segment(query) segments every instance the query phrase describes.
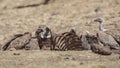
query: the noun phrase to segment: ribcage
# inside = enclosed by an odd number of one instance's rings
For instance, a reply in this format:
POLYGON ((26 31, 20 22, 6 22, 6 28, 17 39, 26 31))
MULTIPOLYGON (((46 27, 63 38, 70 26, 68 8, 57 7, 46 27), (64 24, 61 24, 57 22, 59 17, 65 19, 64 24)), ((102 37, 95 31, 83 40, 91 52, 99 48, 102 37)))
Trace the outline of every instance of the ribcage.
POLYGON ((66 32, 64 33, 63 33, 60 35, 53 36, 53 41, 52 50, 58 50, 62 51, 71 50, 82 50, 81 44, 81 40, 80 39, 76 34, 70 32, 66 32))

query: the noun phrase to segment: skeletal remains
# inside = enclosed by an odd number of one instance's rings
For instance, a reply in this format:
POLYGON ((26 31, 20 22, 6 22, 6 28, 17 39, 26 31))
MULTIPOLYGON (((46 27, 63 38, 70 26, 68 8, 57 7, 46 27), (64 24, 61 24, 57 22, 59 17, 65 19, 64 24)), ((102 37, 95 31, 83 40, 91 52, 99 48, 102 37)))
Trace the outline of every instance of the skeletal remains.
POLYGON ((105 29, 103 27, 103 23, 103 19, 98 18, 98 19, 94 20, 97 22, 101 22, 99 23, 102 24, 102 25, 100 25, 99 29, 101 30, 95 34, 97 35, 94 35, 87 33, 83 35, 78 36, 76 33, 75 29, 71 29, 70 31, 61 33, 62 34, 55 34, 51 29, 46 26, 43 25, 39 26, 39 27, 34 33, 34 34, 28 32, 23 34, 18 34, 16 35, 3 45, 2 49, 3 51, 8 50, 14 49, 15 50, 56 50, 60 51, 75 50, 81 51, 82 50, 92 50, 92 52, 97 53, 103 55, 111 55, 112 53, 116 53, 120 54, 120 33, 117 34, 117 35, 109 33, 110 32, 106 33, 105 34, 105 29))

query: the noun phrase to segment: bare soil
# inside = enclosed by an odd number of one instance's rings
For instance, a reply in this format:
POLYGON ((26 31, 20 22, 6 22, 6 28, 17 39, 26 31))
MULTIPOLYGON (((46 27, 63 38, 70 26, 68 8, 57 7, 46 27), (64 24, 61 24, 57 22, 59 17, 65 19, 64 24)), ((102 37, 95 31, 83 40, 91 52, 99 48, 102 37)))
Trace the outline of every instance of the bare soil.
POLYGON ((96 54, 92 53, 94 52, 88 51, 67 51, 63 52, 57 51, 7 51, 3 52, 0 52, 0 68, 120 68, 120 56, 117 54, 113 54, 109 56, 104 56, 96 54))

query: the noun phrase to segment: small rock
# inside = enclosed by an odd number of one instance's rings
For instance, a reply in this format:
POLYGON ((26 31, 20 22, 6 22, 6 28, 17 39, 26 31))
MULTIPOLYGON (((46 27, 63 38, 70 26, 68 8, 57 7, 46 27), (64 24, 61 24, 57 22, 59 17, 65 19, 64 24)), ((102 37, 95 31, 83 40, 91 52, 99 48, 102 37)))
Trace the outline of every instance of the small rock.
POLYGON ((75 61, 76 60, 73 56, 72 59, 73 60, 75 61))
POLYGON ((83 65, 85 63, 81 62, 80 61, 80 65, 83 65))
POLYGON ((20 55, 20 53, 13 53, 13 55, 20 55))

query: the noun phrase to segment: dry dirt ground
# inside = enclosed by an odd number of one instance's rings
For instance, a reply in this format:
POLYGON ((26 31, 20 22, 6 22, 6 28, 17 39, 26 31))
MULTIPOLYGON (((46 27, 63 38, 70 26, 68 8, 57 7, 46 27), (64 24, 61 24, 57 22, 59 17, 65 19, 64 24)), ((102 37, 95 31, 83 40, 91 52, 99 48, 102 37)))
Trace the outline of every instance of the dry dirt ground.
MULTIPOLYGON (((78 35, 79 35, 87 31, 94 33, 98 30, 98 26, 99 24, 93 21, 96 17, 101 17, 105 19, 105 28, 107 29, 111 29, 120 28, 120 0, 54 0, 50 1, 50 3, 46 5, 43 5, 43 0, 0 0, 0 42, 2 46, 6 40, 15 34, 27 32, 32 32, 40 25, 46 25, 51 28, 53 32, 59 33, 70 30, 72 27, 76 27, 78 35), (96 14, 95 10, 96 8, 100 8, 100 10, 96 14)), ((0 68, 120 68, 120 55, 113 54, 110 56, 101 56, 93 53, 89 51, 83 51, 79 52, 73 51, 62 52, 40 51, 8 51, 2 52, 1 50, 0 55, 0 68), (20 53, 20 55, 14 55, 14 53, 20 53)))
POLYGON ((0 52, 0 68, 120 68, 120 56, 116 54, 112 54, 111 56, 103 56, 95 54, 90 51, 67 51, 63 52, 57 51, 9 51, 11 52, 5 51, 7 52, 0 52))

